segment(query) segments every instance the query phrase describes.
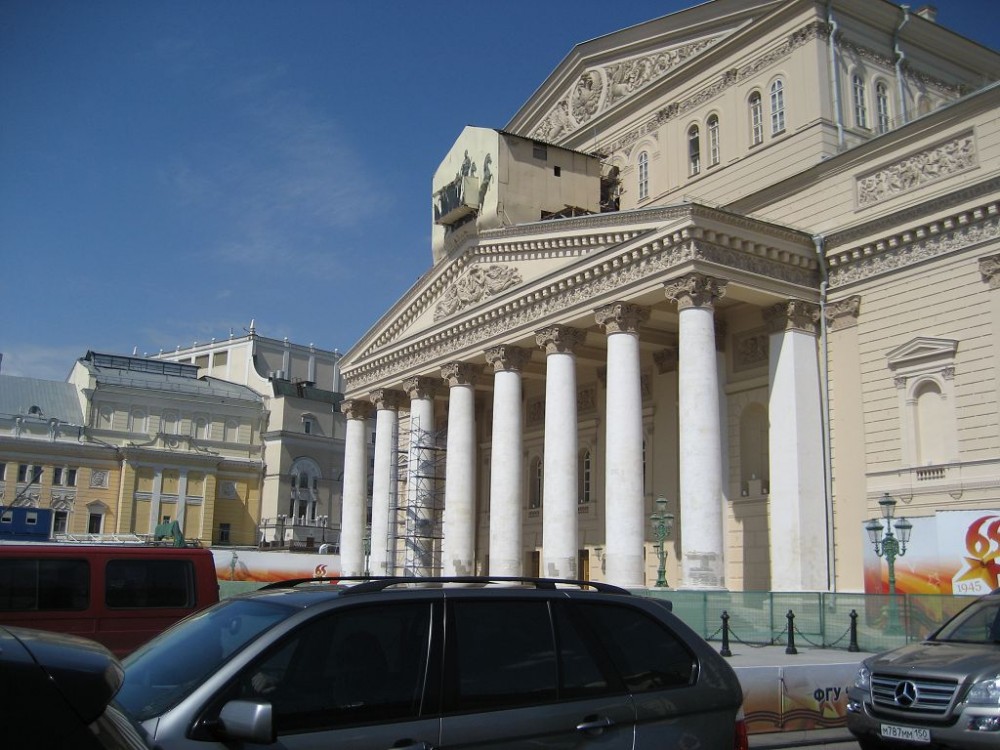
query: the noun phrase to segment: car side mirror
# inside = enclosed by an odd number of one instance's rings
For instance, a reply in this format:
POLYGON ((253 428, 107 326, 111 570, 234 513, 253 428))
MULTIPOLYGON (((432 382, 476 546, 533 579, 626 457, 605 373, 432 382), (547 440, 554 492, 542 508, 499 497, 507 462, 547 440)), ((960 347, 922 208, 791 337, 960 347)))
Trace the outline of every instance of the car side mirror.
POLYGON ((221 710, 213 733, 222 738, 261 744, 269 744, 276 741, 276 736, 273 719, 273 709, 271 704, 239 700, 233 700, 225 704, 221 710))

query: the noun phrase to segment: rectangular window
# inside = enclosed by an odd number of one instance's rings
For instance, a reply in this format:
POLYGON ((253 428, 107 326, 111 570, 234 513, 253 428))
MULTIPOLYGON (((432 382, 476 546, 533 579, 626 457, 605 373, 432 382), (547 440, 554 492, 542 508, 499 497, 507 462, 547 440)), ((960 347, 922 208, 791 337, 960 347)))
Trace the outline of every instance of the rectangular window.
POLYGON ((218 540, 220 544, 230 544, 231 527, 231 523, 220 523, 218 540))
POLYGON ((66 472, 66 486, 72 487, 76 487, 77 477, 77 468, 69 468, 66 472))
POLYGON ((55 511, 53 523, 53 534, 64 534, 67 532, 68 524, 68 511, 55 511))
POLYGON ((547 160, 547 144, 537 142, 533 142, 533 157, 540 160, 547 160))
POLYGON ((19 464, 18 466, 17 483, 23 483, 28 480, 29 472, 29 465, 25 464, 19 464))
POLYGON ((190 560, 121 559, 108 561, 106 569, 106 585, 105 596, 107 605, 112 608, 185 608, 195 606, 194 566, 190 560))
POLYGON ((63 486, 63 473, 64 471, 62 467, 53 467, 53 475, 52 484, 55 486, 63 486))
POLYGON ((11 558, 0 560, 0 611, 44 611, 53 610, 76 611, 88 609, 89 601, 89 565, 85 559, 29 559, 11 558))
POLYGON ((861 76, 855 75, 852 80, 853 90, 853 99, 856 125, 861 128, 867 128, 867 110, 865 98, 865 84, 864 80, 861 76))
POLYGON ((560 177, 561 175, 561 167, 557 166, 556 165, 553 169, 554 176, 556 177, 560 177))
POLYGON ((785 130, 785 113, 783 91, 783 81, 777 80, 771 86, 770 92, 771 114, 771 121, 772 135, 779 134, 785 130))
POLYGON ((37 511, 28 511, 25 516, 25 524, 30 526, 37 525, 38 521, 38 515, 37 511))
POLYGON ((102 533, 102 529, 103 515, 99 513, 91 513, 88 518, 88 526, 87 533, 92 534, 98 534, 102 533))

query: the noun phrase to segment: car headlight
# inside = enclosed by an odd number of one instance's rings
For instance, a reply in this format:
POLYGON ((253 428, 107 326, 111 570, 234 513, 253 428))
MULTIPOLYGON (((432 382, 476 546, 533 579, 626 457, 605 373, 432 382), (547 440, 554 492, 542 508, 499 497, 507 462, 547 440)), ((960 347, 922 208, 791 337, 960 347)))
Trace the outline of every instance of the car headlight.
POLYGON ((991 678, 979 681, 973 684, 970 689, 966 700, 969 705, 996 707, 1000 706, 1000 673, 991 678))
POLYGON ((857 671, 854 682, 854 686, 860 689, 868 690, 870 686, 871 673, 869 668, 863 663, 862 663, 857 671))

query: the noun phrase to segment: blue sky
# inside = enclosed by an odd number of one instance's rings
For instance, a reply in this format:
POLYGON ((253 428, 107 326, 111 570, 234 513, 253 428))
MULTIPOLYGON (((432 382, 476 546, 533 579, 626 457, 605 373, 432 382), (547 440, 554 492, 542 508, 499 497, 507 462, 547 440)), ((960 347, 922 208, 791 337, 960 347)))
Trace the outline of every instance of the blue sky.
MULTIPOLYGON (((86 350, 149 354, 242 332, 253 318, 261 335, 345 351, 430 267, 430 183, 435 169, 465 125, 502 127, 575 44, 694 4, 689 0, 497 2, 438 0, 149 0, 1 0, 0 15, 0 346, 4 374, 62 380, 86 350)), ((1000 3, 996 0, 938 0, 939 23, 1000 49, 1000 3)))

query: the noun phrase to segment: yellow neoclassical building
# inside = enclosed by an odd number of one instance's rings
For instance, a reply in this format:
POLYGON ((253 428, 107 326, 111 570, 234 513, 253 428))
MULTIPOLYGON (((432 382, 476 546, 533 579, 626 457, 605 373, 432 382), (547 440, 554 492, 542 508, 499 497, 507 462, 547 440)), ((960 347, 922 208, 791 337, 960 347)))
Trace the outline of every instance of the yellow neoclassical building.
POLYGON ((883 0, 715 0, 577 45, 502 128, 465 128, 433 177, 433 231, 426 273, 341 360, 347 416, 341 552, 345 571, 592 577, 639 588, 664 577, 673 587, 734 590, 876 590, 881 573, 865 525, 912 535, 907 566, 897 566, 902 590, 971 593, 996 583, 1000 492, 1000 55, 948 30, 945 19, 883 0), (873 524, 882 507, 893 507, 897 518, 873 524))

